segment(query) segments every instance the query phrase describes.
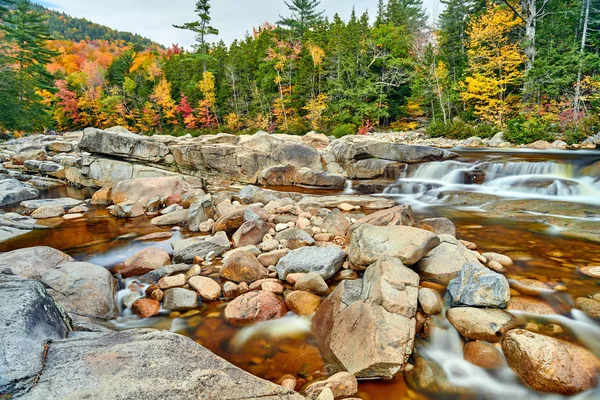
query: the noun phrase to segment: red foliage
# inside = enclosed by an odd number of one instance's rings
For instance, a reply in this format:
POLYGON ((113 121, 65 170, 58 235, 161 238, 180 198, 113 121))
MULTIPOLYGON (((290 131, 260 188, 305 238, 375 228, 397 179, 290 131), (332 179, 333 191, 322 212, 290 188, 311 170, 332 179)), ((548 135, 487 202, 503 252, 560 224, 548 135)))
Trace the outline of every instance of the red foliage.
POLYGON ((367 119, 368 120, 364 120, 362 125, 359 127, 358 134, 361 135, 366 135, 371 132, 375 125, 372 121, 367 119))

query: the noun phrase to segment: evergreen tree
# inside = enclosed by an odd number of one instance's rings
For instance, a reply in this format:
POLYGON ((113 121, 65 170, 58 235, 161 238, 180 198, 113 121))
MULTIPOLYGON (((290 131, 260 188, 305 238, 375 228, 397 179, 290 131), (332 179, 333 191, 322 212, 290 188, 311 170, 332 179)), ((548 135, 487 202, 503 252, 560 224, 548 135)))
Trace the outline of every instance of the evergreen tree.
MULTIPOLYGON (((208 47, 206 37, 212 35, 218 35, 219 31, 210 25, 211 18, 210 15, 210 0, 197 0, 196 2, 195 11, 199 17, 199 20, 186 23, 182 25, 173 25, 175 28, 189 30, 196 33, 196 39, 197 43, 196 48, 202 55, 206 56, 208 52, 208 47)), ((206 58, 203 63, 204 72, 206 70, 206 58)))
POLYGON ((0 118, 6 129, 32 132, 43 128, 49 124, 48 108, 43 101, 41 94, 45 90, 48 94, 55 89, 52 75, 46 70, 46 66, 57 53, 46 49, 46 43, 49 38, 43 15, 34 9, 28 0, 20 0, 12 12, 5 16, 2 26, 4 36, 3 40, 7 45, 3 52, 12 70, 7 72, 8 76, 12 80, 8 84, 9 94, 3 94, 4 101, 11 104, 7 109, 3 109, 0 118))
POLYGON ((293 32, 296 37, 301 37, 307 30, 323 21, 323 17, 324 11, 316 11, 320 4, 320 0, 291 0, 292 3, 284 2, 292 13, 290 17, 282 17, 280 14, 280 19, 277 23, 278 25, 287 27, 293 32))
POLYGON ((425 27, 427 23, 427 17, 423 7, 423 3, 422 0, 389 0, 386 10, 386 22, 394 25, 407 27, 409 33, 413 34, 425 27))

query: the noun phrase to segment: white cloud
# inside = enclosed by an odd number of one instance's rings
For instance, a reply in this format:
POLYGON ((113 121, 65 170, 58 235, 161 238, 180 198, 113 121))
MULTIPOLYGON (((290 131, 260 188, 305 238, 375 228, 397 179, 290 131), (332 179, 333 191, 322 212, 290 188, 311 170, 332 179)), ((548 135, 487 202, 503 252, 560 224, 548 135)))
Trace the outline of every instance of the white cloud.
MULTIPOLYGON (((195 20, 194 0, 172 0, 168 2, 161 0, 49 0, 40 2, 51 8, 62 11, 72 16, 86 19, 119 30, 133 32, 149 38, 166 46, 176 43, 188 47, 194 43, 195 38, 193 33, 174 28, 172 24, 180 24, 195 20)), ((287 8, 282 0, 212 0, 211 5, 212 25, 221 31, 216 40, 223 39, 226 43, 243 38, 245 34, 266 21, 273 23, 277 21, 280 15, 287 15, 287 8)), ((321 6, 330 17, 337 12, 344 19, 348 18, 354 3, 359 14, 368 9, 373 17, 377 8, 377 0, 355 0, 351 2, 344 0, 322 0, 321 6)), ((431 14, 439 14, 439 0, 425 0, 431 14)))

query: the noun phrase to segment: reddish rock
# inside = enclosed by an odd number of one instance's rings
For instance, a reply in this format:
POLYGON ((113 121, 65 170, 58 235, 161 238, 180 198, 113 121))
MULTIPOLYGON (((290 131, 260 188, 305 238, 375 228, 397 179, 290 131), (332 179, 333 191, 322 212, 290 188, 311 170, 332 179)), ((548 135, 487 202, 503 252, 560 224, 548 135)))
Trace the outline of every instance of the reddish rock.
POLYGON ((140 251, 126 260, 123 267, 119 271, 124 278, 142 275, 152 271, 153 270, 169 264, 171 263, 170 255, 163 249, 151 247, 140 251))
POLYGON ((309 292, 303 291, 293 291, 287 295, 285 300, 288 307, 291 311, 301 316, 312 315, 310 314, 314 313, 321 303, 321 299, 320 297, 309 292))
POLYGON ((160 302, 154 299, 146 298, 142 298, 144 299, 139 299, 134 302, 132 306, 133 312, 142 318, 149 318, 153 316, 158 314, 160 310, 160 302))
POLYGON ((492 345, 484 342, 475 341, 466 343, 464 347, 464 359, 475 365, 476 365, 482 368, 496 368, 501 366, 503 362, 502 356, 499 350, 492 345))
POLYGON ((166 207, 170 206, 174 204, 181 204, 182 200, 180 195, 178 194, 172 194, 165 199, 165 205, 166 207))
POLYGON ((244 250, 239 250, 227 257, 223 263, 220 273, 220 277, 237 283, 243 282, 250 283, 265 278, 268 274, 268 270, 258 261, 256 257, 249 252, 244 250))
POLYGON ((254 323, 284 317, 287 312, 287 308, 284 302, 275 294, 267 291, 253 291, 241 295, 232 301, 226 306, 224 314, 227 321, 233 324, 240 325, 246 325, 254 323))

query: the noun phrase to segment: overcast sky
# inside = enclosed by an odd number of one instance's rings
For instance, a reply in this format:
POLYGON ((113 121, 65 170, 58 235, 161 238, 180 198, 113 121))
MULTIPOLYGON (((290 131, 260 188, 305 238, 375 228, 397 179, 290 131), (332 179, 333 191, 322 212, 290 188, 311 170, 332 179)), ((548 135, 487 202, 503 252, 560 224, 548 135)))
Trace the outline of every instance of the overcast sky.
MULTIPOLYGON (((140 34, 166 46, 176 43, 188 47, 195 41, 192 33, 173 28, 171 24, 180 24, 194 20, 194 0, 44 0, 39 2, 49 8, 65 12, 71 16, 85 18, 94 22, 116 29, 140 34)), ((217 40, 223 39, 227 43, 241 38, 254 27, 266 21, 273 23, 277 21, 280 15, 287 15, 288 11, 283 0, 211 0, 212 25, 220 31, 217 40)), ((359 14, 368 9, 372 17, 376 14, 378 0, 321 0, 321 7, 329 17, 337 12, 344 20, 348 18, 354 5, 359 14)), ((441 11, 440 0, 424 0, 431 18, 435 18, 441 11)), ((210 40, 215 40, 214 35, 210 40)))

